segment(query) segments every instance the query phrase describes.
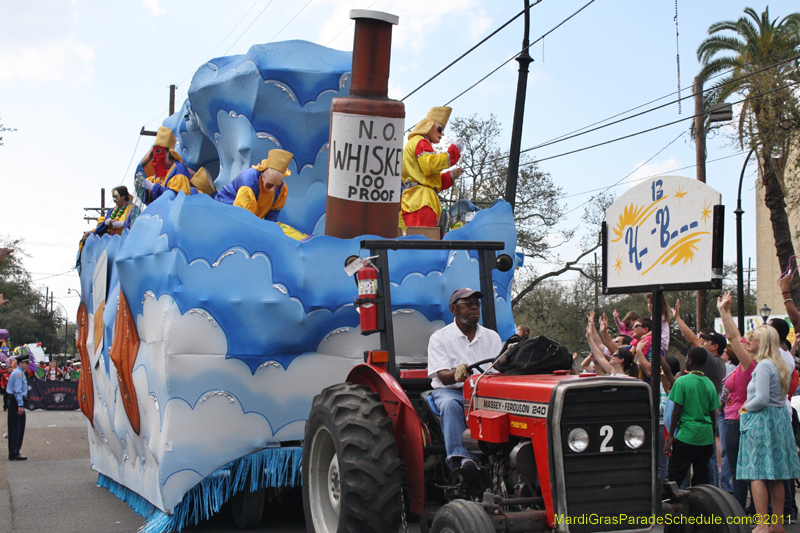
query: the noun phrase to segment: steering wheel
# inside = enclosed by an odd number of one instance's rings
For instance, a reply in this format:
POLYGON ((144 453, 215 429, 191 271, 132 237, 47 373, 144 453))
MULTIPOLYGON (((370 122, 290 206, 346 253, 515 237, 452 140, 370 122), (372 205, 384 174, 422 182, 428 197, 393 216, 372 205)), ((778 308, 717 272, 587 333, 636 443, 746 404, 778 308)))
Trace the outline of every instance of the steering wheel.
POLYGON ((489 358, 472 364, 467 367, 468 376, 469 374, 470 376, 475 368, 481 371, 482 373, 486 371, 480 366, 485 364, 494 362, 495 358, 489 358))

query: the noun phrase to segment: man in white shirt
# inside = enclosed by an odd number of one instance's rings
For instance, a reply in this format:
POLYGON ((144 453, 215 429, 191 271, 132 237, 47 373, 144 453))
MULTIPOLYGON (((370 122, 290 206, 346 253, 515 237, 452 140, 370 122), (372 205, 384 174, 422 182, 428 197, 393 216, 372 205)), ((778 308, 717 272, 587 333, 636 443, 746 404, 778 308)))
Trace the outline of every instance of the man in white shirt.
POLYGON ((478 323, 480 318, 480 299, 484 295, 480 292, 465 287, 452 292, 448 306, 454 317, 454 322, 435 332, 430 338, 428 349, 428 375, 432 380, 433 391, 431 396, 440 414, 442 430, 444 435, 448 466, 454 470, 460 467, 477 473, 477 468, 472 455, 462 446, 462 435, 466 428, 464 413, 463 383, 470 376, 466 369, 469 365, 487 359, 493 358, 500 354, 502 343, 498 334, 494 331, 483 327, 478 323))

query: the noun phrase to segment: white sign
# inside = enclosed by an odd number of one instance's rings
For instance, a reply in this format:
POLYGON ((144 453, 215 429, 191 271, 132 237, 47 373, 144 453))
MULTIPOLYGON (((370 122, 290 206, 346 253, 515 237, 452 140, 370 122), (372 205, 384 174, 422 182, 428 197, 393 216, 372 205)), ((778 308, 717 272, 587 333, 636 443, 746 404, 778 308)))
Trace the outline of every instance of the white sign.
POLYGON ((640 183, 621 196, 606 212, 606 248, 605 253, 606 289, 614 289, 697 283, 708 283, 721 277, 721 271, 715 272, 712 267, 714 207, 722 202, 720 193, 698 180, 674 176, 660 176, 640 183))
POLYGON ((547 418, 548 404, 541 403, 500 399, 477 397, 475 403, 476 409, 481 409, 494 411, 523 416, 542 418, 547 418))
POLYGON ((348 114, 333 112, 331 120, 331 133, 328 174, 328 195, 336 198, 367 203, 399 203, 401 191, 401 175, 404 123, 403 119, 348 114))

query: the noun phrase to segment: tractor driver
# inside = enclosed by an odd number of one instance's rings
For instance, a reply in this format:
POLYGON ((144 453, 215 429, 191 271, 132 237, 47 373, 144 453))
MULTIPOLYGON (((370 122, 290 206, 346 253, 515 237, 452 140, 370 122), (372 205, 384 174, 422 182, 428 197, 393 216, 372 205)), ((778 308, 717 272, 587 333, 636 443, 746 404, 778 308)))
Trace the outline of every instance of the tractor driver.
POLYGON ((466 428, 464 413, 463 383, 469 376, 467 369, 468 365, 487 359, 496 357, 502 349, 502 341, 497 333, 478 324, 480 317, 480 299, 484 296, 481 292, 466 288, 454 290, 449 301, 449 310, 454 316, 454 322, 435 332, 430 338, 428 349, 428 375, 432 380, 433 391, 431 395, 435 405, 440 414, 442 430, 444 435, 448 466, 453 470, 460 468, 467 478, 476 479, 478 471, 474 458, 462 445, 462 435, 466 428))

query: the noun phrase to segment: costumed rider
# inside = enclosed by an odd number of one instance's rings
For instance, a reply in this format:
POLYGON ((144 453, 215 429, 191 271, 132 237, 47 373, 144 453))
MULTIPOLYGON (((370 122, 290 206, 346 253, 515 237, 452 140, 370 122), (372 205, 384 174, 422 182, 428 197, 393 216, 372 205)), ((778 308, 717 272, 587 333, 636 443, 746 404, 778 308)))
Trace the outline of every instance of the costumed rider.
POLYGON ((449 301, 449 308, 454 317, 454 322, 435 332, 429 339, 428 352, 428 375, 432 380, 433 391, 431 395, 435 405, 440 414, 442 430, 444 435, 448 466, 460 473, 466 481, 475 482, 478 478, 478 468, 471 453, 466 450, 462 443, 462 435, 466 429, 464 413, 463 384, 469 376, 467 369, 468 365, 496 357, 502 349, 502 341, 497 333, 478 324, 480 317, 480 299, 484 297, 481 292, 466 288, 454 290, 449 301))
POLYGON ((463 171, 459 168, 443 173, 442 171, 455 165, 460 158, 464 145, 462 141, 458 140, 449 146, 446 152, 437 154, 432 145, 440 142, 452 109, 448 107, 434 107, 428 113, 425 119, 418 123, 409 134, 409 140, 403 151, 402 178, 404 188, 401 198, 401 226, 422 226, 433 227, 437 225, 441 212, 441 208, 438 193, 451 187, 454 179, 460 177, 463 171))
POLYGON ((287 236, 300 240, 306 239, 306 235, 291 227, 277 221, 279 213, 284 206, 288 195, 288 187, 283 178, 290 176, 292 172, 287 168, 293 157, 293 153, 280 149, 269 150, 268 158, 242 172, 229 183, 218 191, 214 199, 226 204, 241 207, 249 211, 259 218, 277 223, 287 236))
POLYGON ((24 402, 28 392, 28 384, 25 374, 30 364, 30 356, 24 353, 16 357, 17 366, 11 374, 6 389, 8 396, 8 438, 9 460, 26 460, 27 458, 20 453, 24 435, 26 422, 26 414, 24 406, 24 402))
POLYGON ((168 190, 176 192, 183 192, 188 196, 191 192, 190 181, 194 173, 183 163, 181 157, 174 149, 176 142, 173 130, 162 125, 158 130, 151 154, 150 161, 143 161, 143 167, 145 171, 146 180, 138 176, 136 186, 141 187, 149 192, 145 195, 144 203, 148 205, 168 190), (148 174, 148 167, 152 167, 153 174, 148 174))
POLYGON ((102 235, 107 233, 113 235, 120 235, 124 229, 129 229, 140 212, 139 208, 134 204, 126 186, 119 186, 112 189, 112 198, 115 204, 115 208, 109 210, 106 214, 104 218, 91 233, 102 235))

